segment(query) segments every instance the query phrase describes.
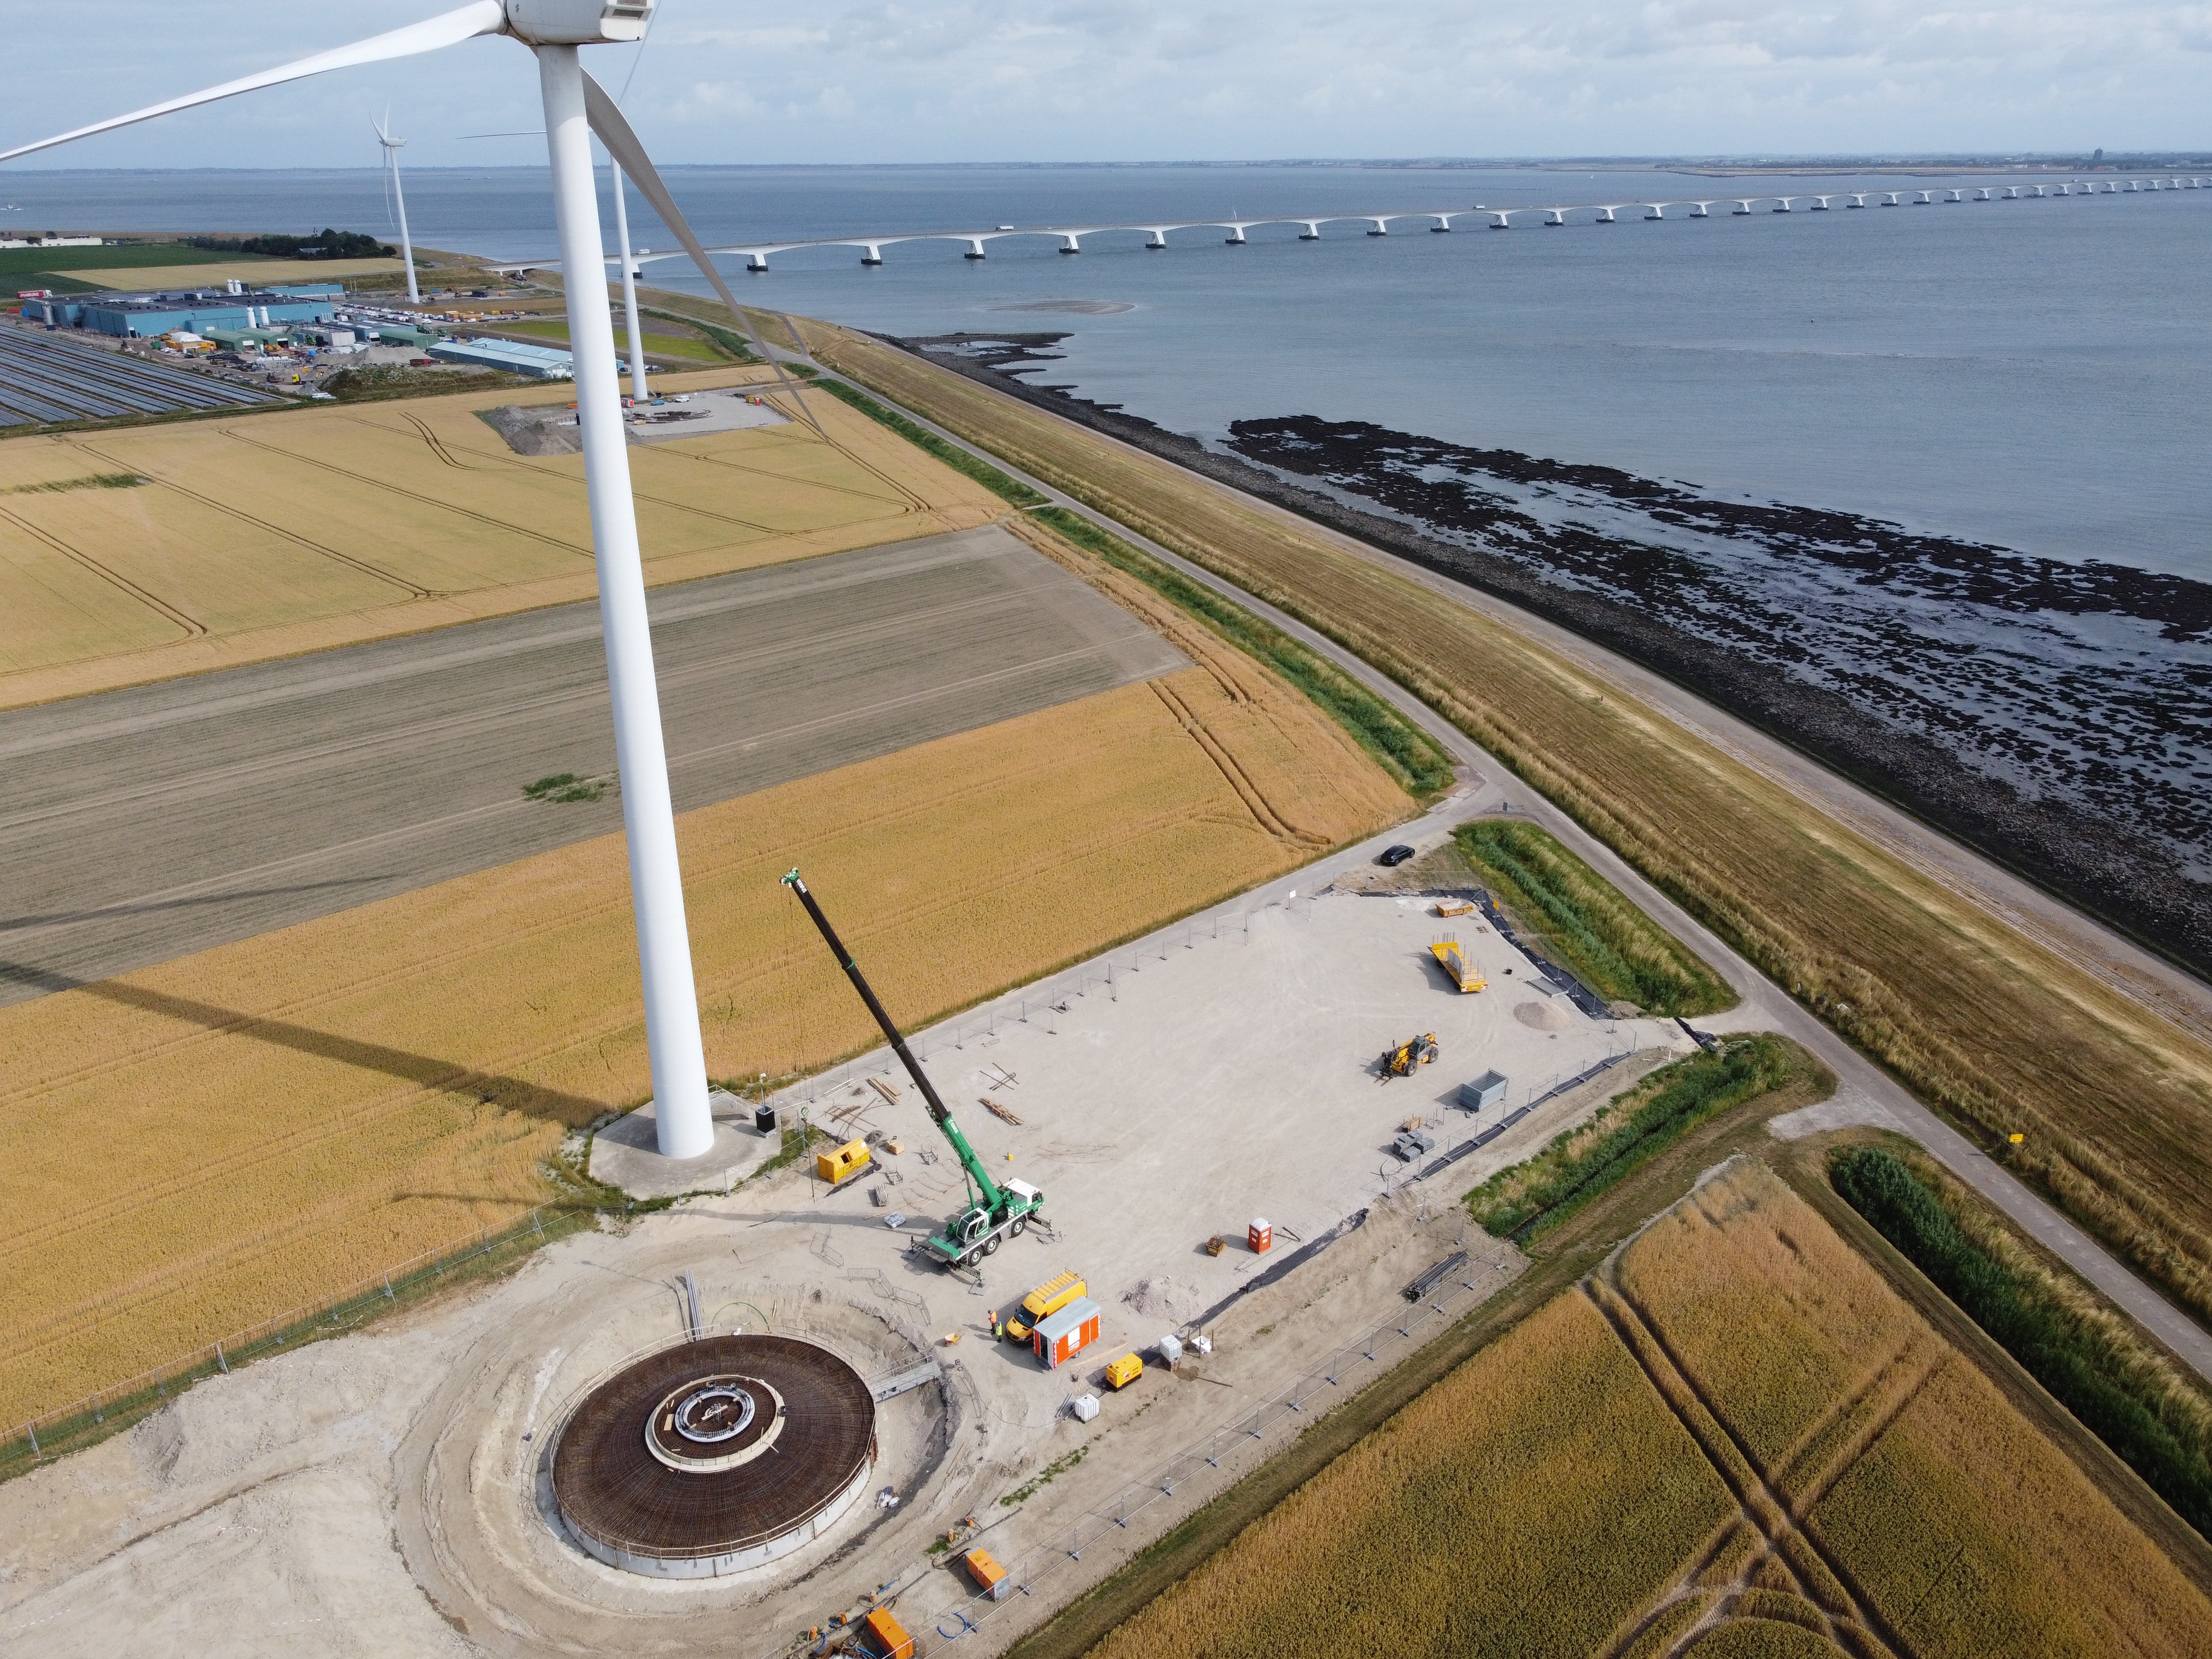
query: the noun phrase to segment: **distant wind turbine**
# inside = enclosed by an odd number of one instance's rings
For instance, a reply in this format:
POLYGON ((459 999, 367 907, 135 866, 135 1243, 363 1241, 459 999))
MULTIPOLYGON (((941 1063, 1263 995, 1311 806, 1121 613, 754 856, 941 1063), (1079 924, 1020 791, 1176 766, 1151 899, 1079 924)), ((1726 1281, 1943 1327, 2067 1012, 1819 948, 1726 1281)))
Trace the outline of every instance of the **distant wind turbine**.
POLYGON ((390 136, 388 108, 385 120, 372 122, 388 162, 396 207, 410 304, 419 304, 420 297, 407 222, 401 183, 398 151, 407 141, 390 136))
POLYGON ((590 144, 595 132, 757 343, 757 332, 706 256, 614 101, 581 67, 580 47, 642 40, 657 0, 474 0, 472 3, 395 31, 0 153, 0 162, 138 122, 315 75, 443 49, 479 36, 505 34, 532 48, 538 61, 558 228, 612 709, 660 1153, 682 1159, 711 1151, 713 1131, 629 465, 590 144))

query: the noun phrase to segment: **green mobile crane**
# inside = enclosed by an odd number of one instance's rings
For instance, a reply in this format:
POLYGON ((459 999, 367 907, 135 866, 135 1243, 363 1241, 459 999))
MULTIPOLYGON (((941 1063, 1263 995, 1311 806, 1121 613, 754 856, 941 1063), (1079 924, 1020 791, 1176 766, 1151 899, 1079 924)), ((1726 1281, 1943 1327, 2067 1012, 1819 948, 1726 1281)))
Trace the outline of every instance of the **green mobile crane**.
POLYGON ((996 1250, 1006 1237, 1022 1233, 1042 1210, 1044 1194, 1037 1188, 1017 1179, 996 1183, 957 1123, 795 867, 781 879, 794 891, 924 1098, 930 1116, 951 1143, 968 1182, 968 1205, 921 1243, 923 1250, 943 1264, 967 1268, 996 1250))

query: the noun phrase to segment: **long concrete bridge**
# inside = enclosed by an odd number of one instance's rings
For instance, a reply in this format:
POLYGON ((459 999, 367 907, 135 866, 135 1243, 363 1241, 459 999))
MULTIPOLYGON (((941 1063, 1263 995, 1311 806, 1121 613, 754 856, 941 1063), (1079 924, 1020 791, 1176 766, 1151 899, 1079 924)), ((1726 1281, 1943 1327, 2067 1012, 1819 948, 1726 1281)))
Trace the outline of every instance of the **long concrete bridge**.
MULTIPOLYGON (((884 249, 909 243, 945 242, 963 245, 963 258, 981 261, 993 241, 1039 238, 1056 240, 1062 255, 1080 254, 1085 239, 1121 233, 1142 234, 1146 250, 1167 249, 1170 233, 1221 231, 1228 246, 1245 245, 1249 231, 1263 226, 1296 226, 1299 241, 1317 241, 1327 226, 1361 227, 1368 237, 1388 237, 1395 226, 1415 225, 1432 234, 1449 234, 1462 222, 1496 230, 1509 230, 1518 222, 1559 228, 1571 223, 1613 224, 1626 216, 1648 222, 1675 218, 1708 218, 1719 208, 1730 216, 1858 209, 2133 194, 2212 188, 2212 176, 2157 175, 1936 186, 1542 206, 1534 205, 1304 216, 1298 215, 1029 227, 1000 225, 982 229, 908 232, 739 243, 707 248, 711 255, 744 258, 750 272, 767 272, 770 256, 810 248, 840 247, 859 249, 864 266, 883 265, 884 249)), ((631 257, 637 266, 686 256, 679 250, 637 249, 631 257)), ((501 263, 487 268, 512 272, 551 264, 550 258, 501 263)), ((619 266, 620 253, 610 252, 606 262, 619 266)))

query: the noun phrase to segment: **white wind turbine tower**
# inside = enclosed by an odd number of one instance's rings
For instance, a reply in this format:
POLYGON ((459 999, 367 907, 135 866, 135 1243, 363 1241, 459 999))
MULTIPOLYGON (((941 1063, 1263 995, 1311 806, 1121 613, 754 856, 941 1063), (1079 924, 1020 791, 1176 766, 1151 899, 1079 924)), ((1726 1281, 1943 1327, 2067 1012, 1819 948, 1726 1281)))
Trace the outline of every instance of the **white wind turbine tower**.
POLYGON ((616 103, 583 69, 579 49, 604 43, 637 43, 646 32, 656 0, 473 0, 472 3, 401 29, 1 153, 1 161, 162 115, 312 76, 446 48, 481 35, 507 35, 531 48, 538 59, 566 294, 613 716, 660 1153, 676 1158, 696 1157, 712 1149, 713 1132, 648 623, 589 141, 594 132, 693 258, 724 302, 753 337, 760 357, 775 363, 672 200, 616 103))
POLYGON ((373 122, 389 167, 397 215, 410 303, 419 304, 420 298, 402 190, 398 152, 406 141, 392 137, 389 131, 389 110, 385 119, 373 122))

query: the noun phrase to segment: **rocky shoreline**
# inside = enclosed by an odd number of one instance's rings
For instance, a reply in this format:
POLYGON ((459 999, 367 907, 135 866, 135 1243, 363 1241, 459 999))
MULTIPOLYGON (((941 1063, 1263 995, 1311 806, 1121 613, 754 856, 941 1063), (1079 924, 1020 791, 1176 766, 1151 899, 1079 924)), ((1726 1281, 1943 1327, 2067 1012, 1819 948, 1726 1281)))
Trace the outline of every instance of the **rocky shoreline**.
POLYGON ((1714 495, 1685 484, 1304 416, 1237 422, 1218 448, 1030 378, 1054 362, 1063 333, 1003 333, 893 341, 896 344, 1526 609, 1663 675, 2203 975, 2212 975, 2212 585, 2097 562, 2063 563, 1827 509, 1714 495))

